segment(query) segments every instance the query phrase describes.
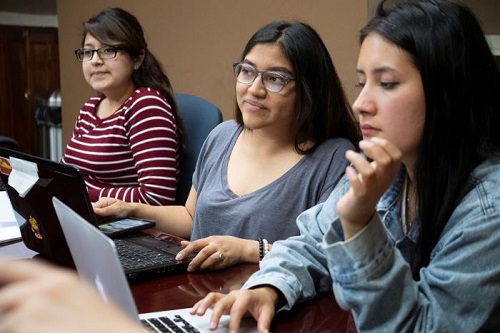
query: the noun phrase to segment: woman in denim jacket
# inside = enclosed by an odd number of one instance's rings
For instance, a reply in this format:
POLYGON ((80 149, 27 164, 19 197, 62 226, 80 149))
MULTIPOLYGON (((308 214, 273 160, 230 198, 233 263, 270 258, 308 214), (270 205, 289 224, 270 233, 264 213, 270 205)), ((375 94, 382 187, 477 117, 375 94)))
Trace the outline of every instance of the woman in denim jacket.
POLYGON ((231 313, 230 329, 236 329, 242 315, 248 311, 258 320, 259 332, 266 332, 276 311, 291 308, 295 303, 313 298, 317 292, 332 289, 339 305, 353 313, 359 332, 451 332, 500 331, 500 132, 500 75, 480 25, 471 11, 462 5, 440 0, 418 0, 401 3, 390 8, 383 1, 375 17, 361 31, 361 46, 357 68, 360 92, 352 107, 359 117, 363 140, 358 144, 363 153, 348 152, 346 156, 351 163, 344 177, 327 201, 304 212, 297 220, 302 235, 277 242, 261 263, 261 269, 250 278, 242 289, 226 295, 211 293, 193 307, 192 313, 203 314, 208 307, 213 307, 212 326, 216 326, 222 314, 231 313))

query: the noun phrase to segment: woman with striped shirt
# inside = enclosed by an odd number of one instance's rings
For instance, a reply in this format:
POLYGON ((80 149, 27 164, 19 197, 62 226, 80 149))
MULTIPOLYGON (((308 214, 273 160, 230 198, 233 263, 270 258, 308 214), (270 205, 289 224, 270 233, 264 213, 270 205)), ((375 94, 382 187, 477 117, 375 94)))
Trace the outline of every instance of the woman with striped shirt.
POLYGON ((76 57, 82 64, 83 73, 86 81, 98 94, 87 101, 81 109, 71 138, 66 148, 61 162, 77 166, 84 177, 91 200, 96 201, 103 197, 112 197, 128 202, 135 202, 153 205, 163 205, 175 203, 176 187, 179 168, 178 158, 182 140, 182 125, 178 116, 171 86, 159 63, 148 49, 141 26, 134 16, 120 8, 109 8, 92 17, 83 24, 82 47, 75 51, 76 57))

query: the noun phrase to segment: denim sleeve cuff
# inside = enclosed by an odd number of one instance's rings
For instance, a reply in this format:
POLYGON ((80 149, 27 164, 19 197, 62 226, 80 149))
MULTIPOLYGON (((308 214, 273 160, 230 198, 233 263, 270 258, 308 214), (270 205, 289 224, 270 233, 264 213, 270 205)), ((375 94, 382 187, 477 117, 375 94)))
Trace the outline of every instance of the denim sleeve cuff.
POLYGON ((265 285, 274 287, 280 291, 284 297, 285 302, 281 304, 281 307, 276 309, 276 313, 283 310, 290 310, 295 303, 299 295, 295 293, 292 287, 296 283, 292 279, 288 279, 281 275, 276 276, 275 274, 270 273, 268 274, 256 274, 249 279, 242 287, 242 289, 249 289, 265 285))
POLYGON ((322 245, 328 260, 331 267, 331 272, 335 281, 340 284, 349 284, 367 280, 369 278, 380 274, 390 268, 390 258, 392 258, 392 248, 385 229, 376 213, 369 223, 359 232, 353 237, 347 241, 334 241, 338 240, 334 231, 334 226, 336 223, 340 224, 339 220, 334 221, 326 233, 323 239, 322 245))

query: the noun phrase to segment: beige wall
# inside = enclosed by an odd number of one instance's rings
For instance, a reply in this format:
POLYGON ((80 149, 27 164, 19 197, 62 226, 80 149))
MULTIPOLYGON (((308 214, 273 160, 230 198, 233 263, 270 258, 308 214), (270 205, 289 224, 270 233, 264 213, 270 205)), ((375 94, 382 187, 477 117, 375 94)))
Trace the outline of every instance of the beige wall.
POLYGON ((171 81, 175 91, 194 94, 208 99, 217 105, 223 113, 225 119, 233 118, 234 92, 234 80, 232 74, 232 64, 240 55, 247 41, 258 28, 272 20, 287 18, 295 18, 304 20, 314 26, 322 37, 331 54, 340 76, 351 99, 355 96, 355 67, 358 48, 357 41, 357 32, 366 20, 367 14, 367 0, 316 0, 312 1, 296 0, 254 0, 250 1, 232 0, 119 0, 77 1, 57 0, 59 32, 62 104, 63 116, 63 143, 67 142, 80 107, 92 93, 82 76, 81 66, 75 59, 73 50, 79 47, 81 23, 90 16, 109 6, 119 6, 135 14, 143 26, 150 49, 162 63, 171 81))
MULTIPOLYGON (((470 7, 474 12, 478 18, 482 25, 485 34, 493 34, 500 35, 500 0, 459 0, 463 3, 470 7)), ((382 0, 368 0, 368 16, 370 17, 374 14, 376 7, 382 0)))
MULTIPOLYGON (((67 143, 80 107, 93 93, 84 80, 81 71, 81 65, 75 60, 73 50, 79 47, 81 23, 89 17, 107 7, 120 6, 136 15, 143 26, 150 49, 162 63, 176 92, 183 92, 201 96, 215 103, 222 111, 225 119, 233 118, 234 92, 234 82, 231 65, 239 56, 247 41, 258 28, 272 20, 290 18, 305 20, 318 30, 330 52, 350 100, 354 100, 357 91, 354 85, 356 80, 355 71, 358 49, 357 35, 375 6, 380 0, 255 0, 248 1, 236 0, 115 0, 79 1, 57 0, 57 9, 59 24, 59 35, 63 126, 63 143, 67 143)), ((486 34, 500 35, 500 0, 465 0, 477 14, 483 25, 486 34)))

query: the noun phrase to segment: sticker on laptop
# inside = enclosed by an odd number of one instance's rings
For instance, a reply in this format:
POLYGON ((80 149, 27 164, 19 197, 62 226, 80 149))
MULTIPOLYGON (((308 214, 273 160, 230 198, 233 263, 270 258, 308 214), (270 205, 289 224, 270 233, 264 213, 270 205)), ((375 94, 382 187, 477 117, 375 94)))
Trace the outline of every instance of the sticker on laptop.
POLYGON ((10 175, 11 171, 12 171, 12 167, 8 159, 3 157, 0 157, 0 171, 1 173, 6 175, 10 175))
POLYGON ((31 231, 34 233, 35 237, 39 239, 43 239, 43 237, 40 232, 40 230, 38 226, 37 220, 31 216, 30 215, 29 222, 31 227, 31 231))

